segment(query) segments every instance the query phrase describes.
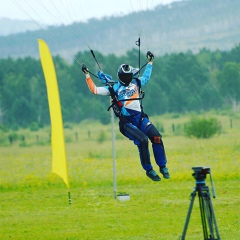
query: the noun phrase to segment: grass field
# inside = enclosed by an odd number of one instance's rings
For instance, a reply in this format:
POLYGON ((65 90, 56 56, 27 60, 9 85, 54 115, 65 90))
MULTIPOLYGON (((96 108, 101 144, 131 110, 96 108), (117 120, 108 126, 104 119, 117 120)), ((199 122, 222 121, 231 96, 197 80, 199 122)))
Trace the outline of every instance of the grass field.
MULTIPOLYGON (((130 240, 153 239, 168 240, 177 239, 181 236, 190 202, 189 197, 195 185, 195 180, 192 176, 192 166, 207 166, 211 168, 215 189, 217 196, 212 199, 220 234, 222 240, 240 240, 240 139, 240 117, 234 115, 230 125, 230 116, 217 116, 221 122, 222 128, 222 133, 209 139, 202 139, 186 138, 182 133, 182 127, 189 117, 175 117, 169 116, 157 117, 150 119, 163 130, 164 139, 171 179, 154 182, 147 178, 140 165, 137 149, 133 144, 119 134, 116 125, 116 147, 117 193, 127 193, 131 196, 129 201, 120 201, 114 198, 113 183, 111 133, 111 125, 103 126, 98 123, 85 122, 65 129, 66 146, 72 204, 68 204, 67 188, 60 178, 51 173, 51 147, 49 143, 49 127, 35 133, 28 130, 19 130, 17 134, 25 136, 24 144, 19 140, 10 145, 7 141, 0 149, 1 154, 0 185, 1 194, 0 209, 0 239, 32 239, 67 240, 90 239, 126 239, 130 240)), ((203 238, 198 199, 196 198, 187 232, 186 239, 199 240, 203 238)), ((206 185, 212 188, 207 174, 206 185)), ((152 156, 153 166, 157 169, 152 156)), ((8 133, 0 138, 6 137, 8 133)))

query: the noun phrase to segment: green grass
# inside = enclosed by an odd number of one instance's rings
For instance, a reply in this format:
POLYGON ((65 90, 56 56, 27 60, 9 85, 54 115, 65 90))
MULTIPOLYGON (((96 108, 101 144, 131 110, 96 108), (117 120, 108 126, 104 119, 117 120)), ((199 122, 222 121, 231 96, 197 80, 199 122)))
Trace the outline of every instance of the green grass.
MULTIPOLYGON (((1 155, 0 160, 0 189, 1 193, 0 210, 0 239, 40 239, 58 240, 99 239, 126 239, 130 240, 153 239, 169 240, 177 239, 181 236, 190 202, 189 197, 195 185, 195 180, 192 176, 192 166, 207 166, 211 167, 214 184, 217 196, 212 200, 221 238, 225 239, 238 240, 240 235, 240 142, 239 138, 240 132, 239 118, 235 116, 233 128, 229 127, 229 117, 225 115, 218 116, 221 121, 223 129, 221 134, 209 139, 191 139, 184 137, 181 133, 181 126, 187 121, 189 117, 164 116, 160 118, 152 117, 153 122, 164 125, 164 139, 171 179, 158 182, 153 182, 147 178, 140 165, 137 149, 132 143, 118 134, 116 125, 117 193, 130 193, 130 201, 121 201, 114 199, 111 142, 111 126, 103 126, 98 123, 84 123, 65 130, 66 146, 72 204, 68 204, 67 188, 59 177, 51 173, 51 148, 48 142, 49 129, 44 129, 36 133, 24 130, 17 133, 26 135, 26 147, 20 147, 17 141, 12 146, 6 144, 0 148, 1 155), (179 127, 177 132, 172 132, 172 124, 179 127), (42 139, 41 144, 36 143, 36 134, 42 139), (106 135, 102 136, 102 131, 105 131, 106 135), (90 138, 87 131, 91 131, 90 138), (78 139, 76 139, 76 132, 78 132, 78 139)), ((198 199, 196 198, 187 232, 186 239, 198 240, 203 238, 198 199)), ((211 187, 208 174, 206 184, 211 187)), ((152 156, 152 161, 156 171, 157 169, 152 156)))

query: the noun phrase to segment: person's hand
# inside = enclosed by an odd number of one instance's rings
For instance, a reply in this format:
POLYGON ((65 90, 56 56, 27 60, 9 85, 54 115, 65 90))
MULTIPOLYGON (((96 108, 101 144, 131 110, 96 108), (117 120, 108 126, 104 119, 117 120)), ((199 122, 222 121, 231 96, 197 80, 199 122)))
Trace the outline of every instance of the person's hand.
POLYGON ((88 68, 83 64, 82 65, 82 71, 84 74, 88 74, 89 72, 88 68))
POLYGON ((149 50, 146 55, 146 57, 147 57, 149 61, 153 62, 154 58, 153 52, 152 54, 149 50))

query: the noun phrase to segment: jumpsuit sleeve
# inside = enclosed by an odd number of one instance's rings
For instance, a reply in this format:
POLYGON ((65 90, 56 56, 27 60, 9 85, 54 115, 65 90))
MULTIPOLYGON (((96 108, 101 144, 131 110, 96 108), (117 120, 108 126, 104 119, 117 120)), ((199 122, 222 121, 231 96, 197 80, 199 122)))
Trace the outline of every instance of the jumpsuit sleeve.
POLYGON ((142 86, 146 85, 150 79, 152 71, 152 64, 148 63, 143 74, 139 79, 140 79, 141 83, 142 86))
POLYGON ((86 74, 86 81, 90 91, 94 94, 101 95, 110 95, 110 93, 107 87, 97 87, 93 81, 89 74, 86 74))

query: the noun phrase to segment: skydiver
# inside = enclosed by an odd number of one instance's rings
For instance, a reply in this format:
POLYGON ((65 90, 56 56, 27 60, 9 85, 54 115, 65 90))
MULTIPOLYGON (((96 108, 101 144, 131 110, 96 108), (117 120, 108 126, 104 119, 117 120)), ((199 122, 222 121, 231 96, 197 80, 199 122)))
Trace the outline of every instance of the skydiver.
MULTIPOLYGON (((119 67, 117 72, 118 80, 112 87, 107 85, 102 87, 97 87, 90 76, 88 68, 84 65, 82 65, 82 71, 85 75, 87 84, 90 90, 93 94, 111 96, 113 100, 113 90, 117 101, 115 108, 117 107, 119 111, 116 115, 119 117, 119 129, 122 134, 137 145, 139 152, 141 165, 146 172, 146 174, 152 181, 160 181, 161 179, 157 173, 153 169, 150 159, 150 155, 148 143, 148 138, 152 143, 153 155, 161 173, 165 179, 169 179, 170 175, 166 166, 167 160, 162 139, 162 136, 149 119, 149 117, 143 112, 140 100, 140 88, 149 82, 152 71, 152 67, 154 56, 149 50, 146 55, 148 62, 144 72, 141 77, 136 78, 136 76, 140 69, 138 69, 126 64, 123 64, 119 67)), ((108 78, 109 75, 105 74, 108 78)))

